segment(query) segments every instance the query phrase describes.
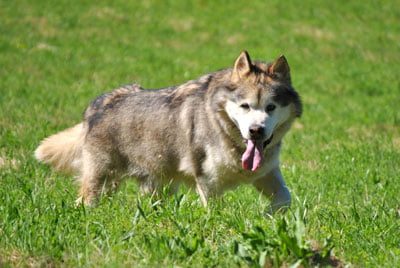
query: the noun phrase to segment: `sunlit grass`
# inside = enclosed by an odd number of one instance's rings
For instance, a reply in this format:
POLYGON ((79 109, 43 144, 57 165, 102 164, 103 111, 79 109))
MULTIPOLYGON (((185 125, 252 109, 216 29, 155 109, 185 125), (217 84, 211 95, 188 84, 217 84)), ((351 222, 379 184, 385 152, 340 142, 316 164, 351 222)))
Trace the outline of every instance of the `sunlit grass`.
POLYGON ((154 266, 158 264, 169 266, 277 266, 299 263, 307 265, 344 263, 362 267, 391 267, 400 262, 399 180, 400 168, 400 85, 398 74, 400 67, 400 44, 399 11, 397 1, 365 2, 333 1, 309 1, 254 1, 225 3, 218 1, 113 2, 23 1, 0 3, 0 265, 22 266, 154 266), (33 159, 33 151, 41 139, 80 121, 84 108, 96 95, 121 85, 136 82, 148 89, 178 84, 207 72, 230 66, 243 48, 247 49, 254 59, 270 60, 284 53, 291 67, 293 83, 304 101, 304 115, 285 139, 281 161, 284 175, 294 197, 292 209, 286 214, 271 218, 266 215, 268 202, 249 186, 243 186, 220 199, 212 200, 209 208, 203 208, 194 192, 183 187, 176 196, 166 196, 160 200, 138 195, 135 183, 129 181, 113 196, 103 198, 97 208, 75 208, 76 188, 71 178, 53 172, 33 159))

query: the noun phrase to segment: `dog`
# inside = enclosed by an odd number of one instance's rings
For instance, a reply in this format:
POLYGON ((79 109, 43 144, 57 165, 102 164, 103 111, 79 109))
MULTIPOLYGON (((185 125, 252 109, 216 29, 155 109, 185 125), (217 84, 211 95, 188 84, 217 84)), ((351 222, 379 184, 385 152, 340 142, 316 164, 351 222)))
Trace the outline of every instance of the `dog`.
POLYGON ((291 196, 280 170, 279 155, 283 138, 290 128, 294 120, 302 114, 302 105, 299 95, 292 86, 289 65, 283 54, 271 63, 252 61, 247 51, 243 51, 236 60, 233 67, 206 74, 195 80, 188 81, 182 85, 153 90, 145 90, 136 84, 120 88, 96 98, 85 111, 83 121, 73 127, 58 133, 43 140, 35 152, 35 156, 38 160, 51 165, 56 169, 77 175, 80 188, 77 202, 86 205, 92 205, 103 191, 115 188, 122 177, 127 176, 136 178, 143 193, 156 193, 168 183, 173 192, 183 183, 196 189, 203 205, 207 206, 208 199, 244 183, 252 184, 271 201, 271 211, 289 208, 291 201, 291 196))

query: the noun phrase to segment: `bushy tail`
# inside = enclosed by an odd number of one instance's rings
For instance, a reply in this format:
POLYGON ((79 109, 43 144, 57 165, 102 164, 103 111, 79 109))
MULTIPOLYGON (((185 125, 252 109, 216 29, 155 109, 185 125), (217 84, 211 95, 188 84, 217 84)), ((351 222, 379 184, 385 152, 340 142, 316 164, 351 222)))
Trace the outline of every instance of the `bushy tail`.
POLYGON ((40 161, 49 164, 57 170, 62 171, 68 173, 76 173, 80 170, 82 154, 82 150, 85 134, 85 129, 83 123, 81 123, 70 128, 53 135, 43 140, 40 145, 35 151, 34 156, 40 161))

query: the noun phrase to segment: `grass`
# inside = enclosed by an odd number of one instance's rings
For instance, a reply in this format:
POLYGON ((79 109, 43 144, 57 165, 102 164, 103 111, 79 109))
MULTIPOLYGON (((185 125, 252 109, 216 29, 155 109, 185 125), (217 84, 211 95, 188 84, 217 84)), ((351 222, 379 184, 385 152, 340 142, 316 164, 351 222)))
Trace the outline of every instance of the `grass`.
POLYGON ((398 77, 400 66, 400 31, 398 1, 294 1, 237 1, 228 4, 222 1, 165 1, 161 2, 119 1, 78 1, 23 1, 0 2, 0 266, 108 266, 221 266, 268 266, 349 264, 359 267, 393 267, 400 262, 400 207, 399 203, 400 145, 400 81, 398 77), (159 200, 138 196, 135 183, 129 181, 115 196, 103 198, 96 209, 75 208, 76 187, 71 179, 54 172, 34 160, 32 152, 42 138, 79 122, 86 104, 97 95, 123 84, 138 82, 148 88, 178 84, 207 72, 229 66, 242 49, 247 49, 254 58, 270 60, 284 52, 292 68, 293 82, 304 101, 304 115, 286 138, 282 155, 283 173, 294 197, 293 207, 286 215, 266 216, 268 202, 249 186, 244 186, 211 203, 209 209, 202 208, 195 193, 184 188, 177 195, 159 200))

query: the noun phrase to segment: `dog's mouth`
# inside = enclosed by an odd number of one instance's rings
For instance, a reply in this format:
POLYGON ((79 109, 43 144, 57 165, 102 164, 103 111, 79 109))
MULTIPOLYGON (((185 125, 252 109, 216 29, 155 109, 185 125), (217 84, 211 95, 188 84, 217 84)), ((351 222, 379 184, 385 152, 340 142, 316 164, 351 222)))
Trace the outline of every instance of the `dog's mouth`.
POLYGON ((271 137, 265 141, 259 140, 253 140, 249 139, 244 141, 246 144, 246 149, 242 156, 242 167, 247 170, 256 171, 262 164, 264 157, 264 156, 263 152, 265 147, 272 141, 273 137, 273 135, 271 135, 271 137))

